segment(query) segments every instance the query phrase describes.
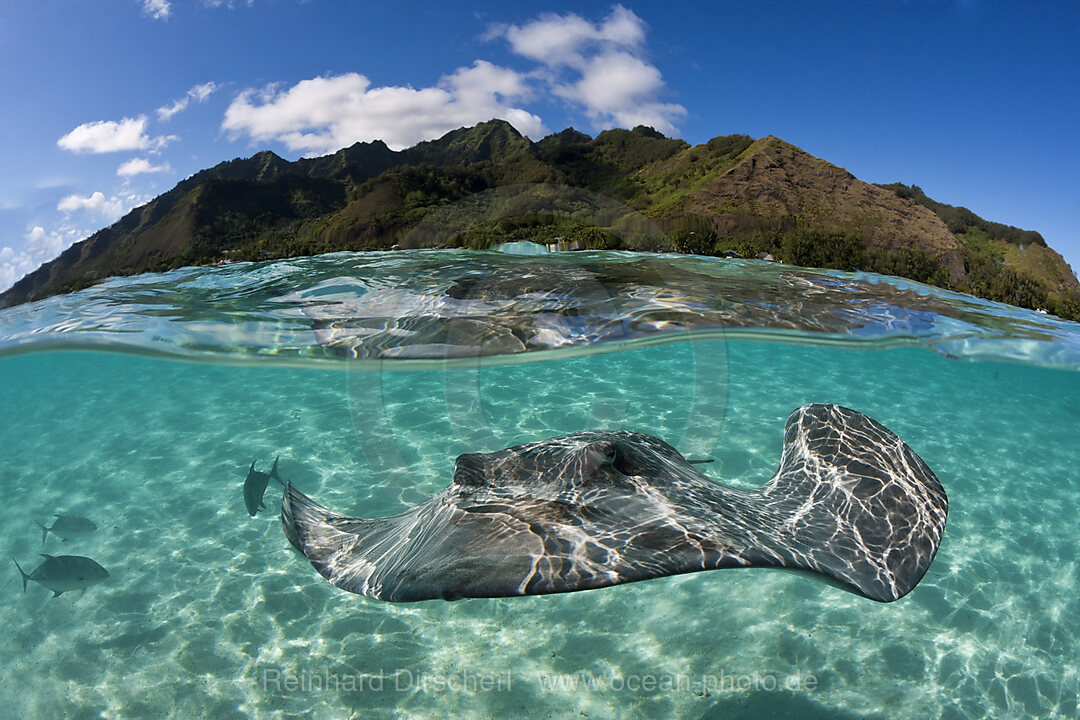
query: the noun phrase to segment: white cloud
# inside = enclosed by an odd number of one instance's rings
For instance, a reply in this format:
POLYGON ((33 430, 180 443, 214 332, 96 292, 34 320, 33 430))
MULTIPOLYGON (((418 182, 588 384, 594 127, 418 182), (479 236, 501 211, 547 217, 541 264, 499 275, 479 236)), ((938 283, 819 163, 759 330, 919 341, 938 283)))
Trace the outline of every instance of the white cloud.
POLYGON ((111 223, 133 207, 146 202, 151 198, 129 192, 108 199, 100 191, 85 197, 71 195, 58 202, 58 209, 66 214, 56 229, 48 230, 41 226, 35 226, 23 236, 24 246, 19 250, 6 246, 0 249, 0 292, 9 288, 18 280, 44 263, 54 259, 70 246, 88 237, 93 231, 81 223, 77 224, 71 221, 71 213, 87 213, 89 224, 96 225, 103 221, 111 223))
POLYGON ((144 158, 134 158, 120 165, 117 171, 118 176, 130 177, 135 175, 149 173, 170 172, 172 167, 167 163, 160 165, 152 165, 148 159, 144 158))
POLYGON ((492 27, 488 37, 505 37, 514 53, 544 64, 547 81, 554 94, 582 108, 595 127, 650 125, 666 134, 677 131, 673 121, 686 115, 686 109, 680 105, 660 101, 666 87, 659 70, 642 57, 646 25, 632 11, 617 5, 603 22, 593 23, 573 13, 562 15, 547 14, 522 26, 510 25, 492 27))
POLYGON ((645 35, 645 24, 633 12, 617 5, 602 23, 594 24, 572 13, 566 15, 546 14, 522 26, 511 25, 493 27, 490 35, 506 37, 515 53, 554 67, 562 65, 581 66, 585 61, 584 52, 592 46, 605 45, 620 47, 638 47, 643 43, 645 35))
POLYGON ((213 92, 220 88, 218 84, 212 81, 206 83, 200 84, 193 87, 188 93, 188 97, 200 103, 206 101, 213 92))
POLYGON ((164 20, 168 18, 171 12, 171 3, 167 0, 142 0, 143 9, 146 14, 152 18, 158 20, 164 20))
POLYGON ((153 139, 146 134, 147 118, 143 115, 133 118, 125 118, 120 121, 95 121, 80 125, 57 141, 58 146, 66 150, 77 153, 102 153, 139 150, 159 150, 171 141, 177 139, 176 136, 160 136, 153 139))
MULTIPOLYGON (((212 8, 225 7, 230 10, 234 10, 238 4, 235 0, 204 0, 205 5, 212 8)), ((254 4, 254 0, 246 0, 245 5, 251 8, 254 4)))
POLYGON ((93 216, 107 221, 111 223, 119 219, 124 212, 124 204, 122 200, 114 196, 108 200, 101 191, 97 191, 86 197, 73 194, 61 199, 56 208, 64 213, 86 212, 93 216))
POLYGON ((205 102, 220 86, 212 81, 192 87, 182 98, 177 100, 172 104, 167 106, 163 106, 157 109, 158 119, 163 122, 169 120, 176 114, 186 109, 192 101, 199 103, 205 102))
POLYGON ((35 226, 27 236, 27 246, 30 256, 41 258, 45 261, 57 257, 67 246, 58 232, 47 233, 41 226, 35 226))
MULTIPOLYGON (((260 89, 246 89, 236 96, 225 113, 221 128, 235 137, 245 136, 257 143, 278 141, 291 150, 313 155, 328 153, 356 142, 380 139, 397 149, 440 136, 450 130, 494 118, 506 119, 525 135, 536 138, 547 132, 540 117, 523 107, 540 93, 561 99, 582 111, 596 129, 649 125, 667 134, 677 132, 675 122, 687 114, 684 106, 664 100, 668 91, 660 71, 645 55, 646 24, 631 11, 617 4, 604 19, 594 22, 575 14, 546 14, 522 25, 492 26, 487 37, 504 39, 515 54, 537 64, 524 73, 481 60, 442 77, 433 87, 415 88, 407 86, 374 87, 365 75, 353 73, 307 79, 285 88, 273 85, 260 89)), ((162 119, 186 106, 179 103, 159 110, 162 119)))
POLYGON ((46 231, 42 226, 35 226, 25 236, 26 244, 24 250, 16 251, 7 245, 0 250, 0 292, 7 290, 18 280, 44 263, 53 259, 75 242, 83 238, 85 234, 69 226, 62 227, 59 231, 46 231))
POLYGON ((580 79, 570 84, 554 86, 553 90, 559 96, 584 106, 587 117, 598 127, 646 125, 667 133, 675 131, 673 120, 684 115, 687 111, 680 105, 663 103, 656 99, 665 86, 657 68, 628 53, 616 51, 592 57, 584 67, 580 79))
POLYGON ((11 287, 16 281, 35 268, 36 264, 32 261, 26 252, 16 253, 10 246, 5 246, 0 251, 0 293, 11 287))
POLYGON ((290 149, 315 154, 328 153, 360 141, 382 140, 392 147, 400 148, 440 136, 450 130, 495 118, 505 119, 526 136, 539 137, 548 132, 539 117, 510 103, 529 99, 531 93, 524 75, 479 59, 473 65, 443 77, 436 86, 418 89, 399 86, 372 87, 367 77, 357 73, 304 80, 282 92, 271 86, 260 92, 250 89, 239 94, 227 109, 222 128, 236 135, 245 134, 255 141, 277 140, 290 149))

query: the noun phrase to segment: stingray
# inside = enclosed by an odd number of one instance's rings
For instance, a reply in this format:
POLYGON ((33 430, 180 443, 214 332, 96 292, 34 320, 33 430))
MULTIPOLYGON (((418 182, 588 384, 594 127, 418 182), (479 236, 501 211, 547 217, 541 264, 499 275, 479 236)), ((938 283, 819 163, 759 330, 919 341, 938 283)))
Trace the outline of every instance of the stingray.
POLYGON ((281 519, 287 537, 327 581, 344 590, 387 601, 503 597, 579 591, 697 571, 730 568, 776 568, 809 573, 852 592, 885 603, 910 593, 927 571, 940 544, 948 512, 947 494, 933 472, 901 439, 870 417, 837 405, 813 404, 796 409, 787 420, 779 471, 758 488, 731 487, 709 479, 667 442, 649 435, 626 431, 587 431, 507 448, 498 452, 460 455, 450 486, 424 503, 392 517, 354 518, 323 508, 288 483, 283 494, 281 519))

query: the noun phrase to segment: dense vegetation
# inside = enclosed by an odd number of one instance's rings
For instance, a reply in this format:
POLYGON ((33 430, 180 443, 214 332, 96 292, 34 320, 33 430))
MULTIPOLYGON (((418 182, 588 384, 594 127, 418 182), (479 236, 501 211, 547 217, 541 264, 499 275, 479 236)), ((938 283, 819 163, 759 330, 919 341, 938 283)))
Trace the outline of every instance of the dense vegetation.
MULTIPOLYGON (((1080 294, 1061 290, 1076 278, 1063 262, 1042 274, 1028 267, 1031 263, 1030 254, 1042 259, 1048 247, 1040 233, 983 219, 967 208, 940 203, 928 197, 919 186, 895 183, 882 186, 933 211, 962 242, 966 276, 961 283, 930 281, 934 284, 1021 307, 1045 309, 1060 317, 1080 321, 1080 294)), ((893 273, 910 277, 904 272, 893 273)))
POLYGON ((289 162, 267 151, 205 170, 84 241, 20 281, 0 298, 3 306, 79 288, 110 275, 162 270, 187 265, 276 258, 341 250, 382 250, 398 247, 489 247, 511 240, 525 239, 584 249, 634 249, 716 255, 733 252, 748 258, 768 256, 792 264, 897 275, 1080 320, 1080 283, 1038 233, 983 220, 969 210, 934 202, 919 187, 899 184, 874 187, 773 137, 756 140, 744 135, 721 136, 696 147, 644 127, 604 131, 594 138, 571 128, 532 143, 503 121, 492 121, 396 152, 379 142, 360 143, 329 156, 289 162))
POLYGON ((990 237, 999 239, 1018 245, 1029 243, 1046 246, 1045 241, 1038 232, 984 220, 967 208, 954 206, 938 202, 928 197, 918 185, 908 186, 902 183, 880 185, 884 188, 891 190, 901 197, 912 200, 931 210, 943 220, 952 233, 964 234, 973 228, 981 231, 990 237))

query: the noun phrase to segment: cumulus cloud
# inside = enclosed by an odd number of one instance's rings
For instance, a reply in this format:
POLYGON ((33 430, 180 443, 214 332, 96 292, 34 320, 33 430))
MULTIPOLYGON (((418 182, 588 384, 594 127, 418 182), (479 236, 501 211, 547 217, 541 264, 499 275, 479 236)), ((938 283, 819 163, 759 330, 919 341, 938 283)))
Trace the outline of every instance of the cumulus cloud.
POLYGON ((133 193, 106 198, 103 192, 95 192, 88 196, 71 195, 64 198, 58 203, 58 210, 66 214, 55 229, 47 230, 41 226, 35 226, 25 234, 23 247, 17 250, 9 246, 0 248, 0 292, 10 288, 15 282, 44 263, 54 259, 70 246, 88 237, 93 231, 87 228, 87 224, 97 224, 103 221, 112 223, 131 208, 150 199, 133 193), (73 222, 70 216, 78 212, 85 222, 73 222))
POLYGON ((67 225, 58 231, 46 231, 42 226, 35 226, 25 236, 26 244, 24 250, 16 251, 8 245, 0 249, 0 292, 7 290, 18 280, 44 263, 53 259, 69 246, 86 235, 67 225))
POLYGON ((159 150, 177 137, 173 136, 161 136, 152 138, 146 133, 147 119, 143 114, 135 118, 125 118, 120 121, 96 121, 81 124, 58 140, 57 145, 66 150, 76 153, 92 153, 97 154, 122 151, 145 150, 159 150))
POLYGON ((494 26, 488 35, 492 37, 504 36, 515 53, 553 67, 562 65, 581 66, 586 62, 585 52, 592 47, 603 44, 619 47, 638 47, 643 44, 645 36, 645 25, 633 12, 616 5, 612 12, 603 22, 595 24, 573 13, 565 15, 545 14, 522 26, 510 25, 494 26))
POLYGON ((494 118, 503 118, 525 135, 539 137, 548 132, 539 117, 513 104, 530 98, 532 94, 524 75, 479 59, 470 67, 461 68, 442 78, 436 86, 417 89, 401 86, 372 87, 368 77, 355 73, 304 80, 285 90, 269 87, 261 91, 250 89, 239 94, 227 109, 222 128, 236 136, 244 133, 256 141, 278 140, 290 149, 313 154, 325 154, 360 141, 382 140, 392 147, 400 148, 442 135, 450 130, 494 118))
POLYGON ((35 226, 27 236, 27 249, 30 255, 48 260, 57 257, 67 246, 63 237, 57 232, 46 232, 42 226, 35 226))
POLYGON ((27 252, 17 252, 9 246, 5 246, 0 251, 0 292, 7 290, 19 279, 37 266, 27 252))
MULTIPOLYGON (((221 7, 225 7, 232 11, 240 4, 235 0, 204 0, 204 4, 208 7, 214 8, 221 7)), ((249 7, 254 6, 254 0, 246 0, 244 4, 249 7)))
POLYGON ((122 164, 117 170, 117 174, 124 177, 129 177, 141 174, 151 173, 168 172, 172 170, 168 162, 161 165, 152 165, 148 159, 144 158, 134 158, 122 164))
POLYGON ((583 106, 588 117, 597 127, 647 125, 663 132, 675 132, 673 120, 684 115, 687 111, 680 105, 660 102, 657 98, 664 88, 664 82, 658 69, 632 54, 617 51, 602 54, 588 60, 576 82, 555 85, 553 89, 558 96, 583 106))
POLYGON ((603 22, 593 23, 573 13, 562 15, 546 14, 521 26, 505 25, 492 27, 488 36, 504 38, 516 54, 541 63, 544 67, 548 84, 554 94, 583 109, 595 127, 649 125, 667 134, 676 131, 674 121, 686 115, 686 109, 678 104, 661 102, 665 87, 660 71, 644 58, 645 23, 630 10, 617 5, 603 22))
POLYGON ((167 0, 142 0, 143 11, 150 17, 157 20, 164 20, 168 18, 171 13, 171 3, 167 0))
POLYGON ((182 97, 170 105, 161 107, 157 109, 158 119, 163 122, 167 121, 180 112, 186 109, 191 102, 201 103, 206 101, 220 86, 213 82, 207 82, 193 87, 182 97))
POLYGON ((86 197, 74 194, 61 199, 56 208, 64 213, 85 212, 95 217, 111 222, 119 219, 123 213, 124 205, 122 200, 114 196, 108 200, 102 192, 98 191, 86 197))
MULTIPOLYGON (((649 125, 667 134, 678 132, 675 123, 687 114, 684 106, 664 100, 668 90, 659 69, 648 60, 645 49, 646 24, 631 11, 617 4, 606 17, 595 23, 574 13, 542 15, 526 24, 491 26, 486 38, 505 40, 514 54, 534 64, 524 72, 479 60, 443 77, 433 87, 373 86, 367 77, 357 72, 303 80, 289 87, 272 86, 246 89, 236 96, 226 111, 221 128, 234 138, 245 136, 257 143, 278 141, 291 150, 313 155, 324 154, 359 141, 382 140, 395 149, 440 136, 450 130, 494 118, 504 118, 525 135, 536 138, 548 132, 540 117, 523 107, 538 96, 555 97, 582 111, 596 129, 649 125)), ((162 117, 173 108, 158 110, 162 117)))

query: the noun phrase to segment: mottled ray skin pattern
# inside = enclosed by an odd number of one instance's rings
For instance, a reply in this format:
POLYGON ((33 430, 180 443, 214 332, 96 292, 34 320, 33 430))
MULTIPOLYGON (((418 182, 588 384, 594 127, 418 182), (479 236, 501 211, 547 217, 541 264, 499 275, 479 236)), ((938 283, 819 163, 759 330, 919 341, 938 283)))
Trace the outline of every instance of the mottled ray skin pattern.
POLYGON ((788 418, 780 469, 768 483, 753 490, 722 485, 704 476, 674 448, 658 438, 634 432, 586 431, 489 453, 460 455, 451 485, 431 499, 399 515, 370 519, 347 517, 319 506, 289 484, 283 496, 282 521, 287 537, 328 581, 342 589, 387 601, 517 596, 576 591, 695 571, 741 567, 765 567, 809 571, 860 595, 888 603, 909 593, 928 570, 940 543, 948 511, 947 495, 931 470, 901 439, 874 420, 841 406, 817 404, 799 408, 788 418))

